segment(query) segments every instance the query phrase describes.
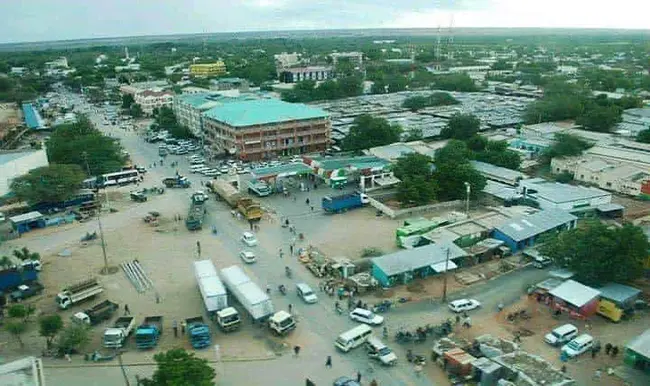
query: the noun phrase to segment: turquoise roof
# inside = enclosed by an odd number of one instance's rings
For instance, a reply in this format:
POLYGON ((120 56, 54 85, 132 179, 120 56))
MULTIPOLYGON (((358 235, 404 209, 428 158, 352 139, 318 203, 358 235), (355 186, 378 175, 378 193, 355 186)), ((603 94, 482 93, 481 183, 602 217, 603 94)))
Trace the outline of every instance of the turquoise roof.
POLYGON ((287 164, 271 167, 253 169, 251 173, 254 177, 259 178, 265 178, 279 175, 288 176, 311 173, 312 169, 303 163, 293 163, 291 164, 287 164))
POLYGON ((244 127, 258 125, 292 121, 325 118, 330 115, 323 110, 302 104, 297 104, 285 102, 275 99, 259 99, 257 100, 241 101, 225 104, 221 106, 215 107, 203 113, 205 117, 227 124, 234 127, 244 127))
POLYGON ((328 170, 328 171, 350 167, 353 167, 360 170, 366 169, 381 168, 387 167, 390 163, 389 161, 373 156, 360 156, 358 157, 332 158, 313 157, 313 160, 317 162, 320 169, 328 170))

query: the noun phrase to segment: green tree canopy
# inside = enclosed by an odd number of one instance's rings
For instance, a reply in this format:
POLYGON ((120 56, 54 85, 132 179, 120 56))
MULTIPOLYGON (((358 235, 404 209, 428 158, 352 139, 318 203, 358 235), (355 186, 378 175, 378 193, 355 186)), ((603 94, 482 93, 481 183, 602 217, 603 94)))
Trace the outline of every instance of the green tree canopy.
POLYGON ((554 137, 554 144, 543 153, 548 162, 555 157, 568 157, 581 155, 583 151, 588 149, 593 146, 591 144, 579 137, 571 134, 557 133, 554 137))
POLYGON ((461 103, 448 93, 444 92, 437 92, 427 96, 416 96, 405 99, 401 107, 407 108, 412 111, 416 111, 426 107, 431 107, 447 105, 453 105, 461 103))
POLYGON ((563 232, 551 237, 541 248, 541 252, 550 257, 560 266, 568 268, 576 274, 576 279, 588 285, 601 285, 610 282, 626 283, 641 276, 643 272, 643 264, 647 258, 650 245, 642 230, 638 227, 628 224, 620 228, 607 226, 597 221, 586 221, 577 228, 563 232))
POLYGON ((129 94, 123 94, 122 97, 122 108, 126 110, 130 110, 131 107, 135 102, 133 95, 129 94))
POLYGON ((470 92, 477 91, 476 85, 473 79, 472 79, 466 74, 463 73, 459 74, 443 75, 435 77, 435 83, 433 88, 438 89, 450 91, 455 91, 470 92))
POLYGON ((62 330, 63 326, 63 321, 60 315, 56 314, 52 314, 50 315, 43 315, 38 319, 39 325, 39 334, 46 338, 46 345, 49 349, 53 340, 58 333, 62 330))
POLYGON ((139 118, 143 116, 144 112, 140 104, 136 103, 132 103, 129 108, 129 115, 134 118, 139 118))
POLYGON ((51 202, 51 203, 64 201, 72 197, 79 189, 86 176, 83 170, 79 165, 69 164, 49 164, 51 165, 32 169, 26 174, 16 178, 12 181, 10 186, 11 190, 19 199, 27 202, 33 204, 44 202, 51 202))
POLYGON ((411 153, 399 158, 393 166, 393 172, 401 181, 398 187, 397 199, 404 205, 423 205, 435 200, 437 191, 437 184, 433 177, 432 169, 433 161, 430 157, 417 153, 411 153))
POLYGON ((215 370, 208 364, 207 360, 196 357, 194 353, 189 353, 183 349, 178 348, 154 355, 154 359, 157 364, 157 368, 151 379, 146 379, 142 380, 142 386, 184 386, 188 385, 197 386, 212 386, 216 384, 214 381, 216 374, 215 370))
POLYGON ((382 146, 399 141, 402 130, 398 125, 391 125, 386 119, 373 117, 367 114, 363 114, 354 119, 349 132, 343 140, 343 147, 347 150, 358 150, 365 149, 377 146, 382 146))
POLYGON ((471 149, 473 145, 478 150, 472 149, 474 152, 474 157, 476 160, 511 169, 517 170, 521 164, 522 160, 518 152, 508 149, 508 143, 505 141, 493 141, 487 140, 482 148, 478 146, 482 143, 473 137, 467 142, 472 144, 471 149))
POLYGON ((637 135, 636 140, 639 142, 646 143, 650 143, 650 129, 645 129, 647 130, 640 131, 637 135))
POLYGON ((477 134, 480 126, 480 120, 472 114, 455 114, 450 119, 446 127, 441 130, 441 138, 450 138, 464 140, 468 139, 477 134))
POLYGON ((58 336, 56 344, 61 351, 65 353, 70 353, 84 347, 90 340, 90 327, 84 324, 73 323, 64 328, 58 336))
POLYGON ((437 152, 434 162, 436 169, 432 175, 437 182, 439 199, 444 200, 464 199, 466 196, 466 189, 465 182, 469 183, 471 188, 471 197, 476 198, 486 185, 486 180, 479 172, 474 169, 470 162, 471 153, 464 142, 456 140, 450 140, 448 144, 437 152))

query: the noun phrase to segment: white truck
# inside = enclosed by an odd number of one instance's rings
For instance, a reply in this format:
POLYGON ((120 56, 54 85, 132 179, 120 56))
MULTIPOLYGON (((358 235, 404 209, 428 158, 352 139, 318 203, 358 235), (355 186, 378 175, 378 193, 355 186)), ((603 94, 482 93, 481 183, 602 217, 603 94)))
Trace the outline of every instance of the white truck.
POLYGON ((135 326, 135 317, 129 316, 125 316, 123 317, 119 317, 115 322, 112 327, 106 329, 104 333, 103 342, 104 347, 109 348, 122 348, 126 340, 133 330, 135 326))
POLYGON ((92 298, 103 292, 104 289, 95 277, 93 278, 73 285, 63 289, 56 297, 56 301, 61 309, 66 309, 73 305, 92 298))
POLYGON ((285 335, 287 334, 296 328, 296 324, 295 320, 290 313, 283 310, 281 310, 272 315, 269 319, 269 327, 271 331, 278 335, 285 335))
POLYGON ((218 276, 216 269, 211 260, 194 261, 194 268, 195 276, 203 301, 205 307, 209 315, 212 315, 216 312, 227 307, 228 307, 227 296, 226 290, 218 276))
POLYGON ((221 270, 221 277, 226 287, 230 292, 248 312, 255 321, 266 319, 274 313, 274 308, 271 300, 264 291, 261 290, 259 286, 252 281, 250 279, 239 266, 234 265, 221 270))

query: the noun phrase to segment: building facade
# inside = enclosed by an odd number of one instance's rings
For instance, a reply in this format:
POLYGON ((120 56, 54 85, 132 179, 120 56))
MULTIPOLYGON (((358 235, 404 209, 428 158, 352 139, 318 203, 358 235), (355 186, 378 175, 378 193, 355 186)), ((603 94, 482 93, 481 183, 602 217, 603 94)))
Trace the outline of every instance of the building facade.
POLYGON ((567 212, 560 210, 545 210, 534 214, 519 217, 506 220, 503 224, 496 226, 492 232, 491 237, 498 240, 504 241, 513 253, 534 245, 537 240, 540 236, 550 232, 556 232, 573 229, 577 226, 577 217, 567 212))
POLYGON ((539 205, 541 209, 545 209, 553 210, 557 209, 572 212, 582 211, 590 209, 596 209, 597 207, 611 203, 612 194, 603 190, 596 188, 570 185, 553 182, 549 182, 540 178, 534 178, 520 181, 518 191, 525 197, 535 200, 539 205))
POLYGON ((204 134, 203 129, 203 118, 202 114, 210 109, 227 102, 230 98, 225 98, 217 94, 208 92, 194 94, 176 95, 173 101, 173 110, 179 124, 186 127, 191 131, 193 135, 199 138, 203 138, 204 134))
POLYGON ((279 75, 280 81, 284 83, 295 83, 306 80, 321 81, 334 78, 334 76, 332 67, 320 66, 313 66, 311 67, 287 68, 282 70, 279 75))
POLYGON ((331 124, 328 112, 302 104, 294 104, 272 99, 261 99, 226 103, 203 113, 203 126, 205 134, 205 141, 210 153, 216 154, 225 152, 246 160, 254 160, 271 159, 276 157, 325 150, 330 142, 331 124))
POLYGON ((134 97, 135 103, 139 104, 142 108, 143 112, 147 115, 152 115, 154 109, 163 107, 167 107, 172 108, 174 93, 170 91, 158 91, 146 90, 136 93, 134 97))
POLYGON ((224 61, 218 61, 214 63, 204 64, 194 64, 189 66, 190 75, 200 77, 220 76, 226 74, 226 67, 224 61))

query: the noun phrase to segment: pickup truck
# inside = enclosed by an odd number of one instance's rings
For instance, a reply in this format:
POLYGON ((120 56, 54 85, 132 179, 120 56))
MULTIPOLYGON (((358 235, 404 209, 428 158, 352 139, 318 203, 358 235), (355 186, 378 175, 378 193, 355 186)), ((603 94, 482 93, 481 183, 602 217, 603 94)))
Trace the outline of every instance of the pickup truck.
POLYGON ((198 349, 207 347, 211 345, 211 338, 209 325, 205 323, 203 317, 199 316, 200 317, 189 318, 185 320, 186 324, 188 338, 193 348, 198 349))
POLYGON ((149 349, 156 346, 162 334, 162 328, 163 316, 147 316, 141 325, 136 329, 136 345, 138 349, 149 349))
POLYGON ((30 297, 35 296, 41 293, 44 289, 43 285, 38 282, 30 282, 32 283, 22 284, 18 286, 17 290, 11 292, 9 296, 12 302, 19 302, 30 297))
POLYGON ((135 317, 129 316, 124 316, 126 317, 121 317, 116 320, 112 327, 106 329, 104 333, 103 343, 104 347, 109 348, 119 348, 123 347, 128 337, 131 333, 135 325, 135 317))
POLYGON ((73 319, 75 322, 79 322, 90 325, 95 325, 101 322, 110 318, 119 307, 118 303, 111 302, 110 300, 106 300, 86 310, 74 314, 73 319))

